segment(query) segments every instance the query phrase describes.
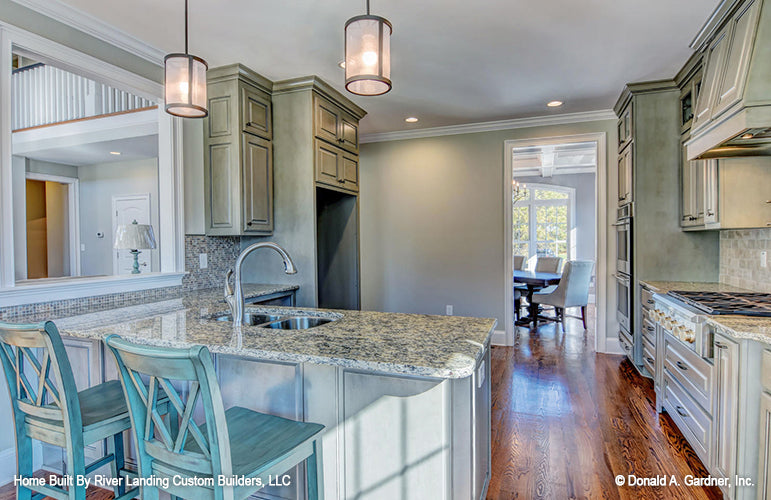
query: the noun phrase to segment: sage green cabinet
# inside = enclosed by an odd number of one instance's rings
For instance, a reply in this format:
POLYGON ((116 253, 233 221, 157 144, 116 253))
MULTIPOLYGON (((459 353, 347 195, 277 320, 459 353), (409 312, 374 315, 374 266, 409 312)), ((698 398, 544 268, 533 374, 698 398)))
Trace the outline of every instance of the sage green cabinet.
POLYGON ((739 347, 737 343, 725 336, 715 333, 714 342, 714 366, 713 370, 714 383, 713 406, 712 410, 713 424, 712 463, 711 474, 727 478, 733 478, 735 472, 737 435, 738 431, 739 375, 738 365, 739 361, 739 347))
POLYGON ((697 100, 693 127, 693 131, 698 131, 742 99, 755 37, 762 0, 749 0, 739 9, 715 37, 708 47, 705 56, 706 66, 701 94, 697 100))
POLYGON ((358 154, 359 148, 359 131, 358 119, 345 111, 341 107, 322 97, 317 94, 314 97, 314 135, 318 138, 328 142, 354 154, 358 154))
POLYGON ((704 170, 702 165, 702 161, 691 161, 687 158, 685 145, 681 147, 682 155, 680 167, 681 171, 681 227, 687 227, 700 226, 704 224, 703 212, 703 180, 704 170))
POLYGON ((358 185, 359 181, 358 170, 358 156, 351 154, 339 148, 330 145, 318 139, 314 140, 315 152, 316 182, 331 187, 348 191, 358 192, 358 185))
POLYGON ((208 70, 207 83, 209 113, 205 124, 204 153, 204 177, 206 234, 214 236, 266 235, 272 234, 274 222, 273 217, 273 202, 272 107, 271 97, 272 83, 244 66, 237 64, 208 70))
POLYGON ((630 142, 624 150, 620 154, 618 158, 618 170, 617 174, 618 184, 618 206, 622 206, 633 202, 633 185, 634 165, 633 142, 630 142))
POLYGON ((618 138, 618 149, 620 153, 633 139, 632 105, 630 103, 620 114, 617 124, 618 138))

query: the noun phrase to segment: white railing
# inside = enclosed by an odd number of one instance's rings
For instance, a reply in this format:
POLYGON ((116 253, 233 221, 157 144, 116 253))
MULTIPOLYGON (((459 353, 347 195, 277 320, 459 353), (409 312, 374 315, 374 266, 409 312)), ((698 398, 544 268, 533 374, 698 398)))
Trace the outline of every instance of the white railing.
POLYGON ((17 130, 103 115, 140 109, 156 105, 152 101, 55 67, 41 63, 14 70, 12 77, 12 129, 17 130))

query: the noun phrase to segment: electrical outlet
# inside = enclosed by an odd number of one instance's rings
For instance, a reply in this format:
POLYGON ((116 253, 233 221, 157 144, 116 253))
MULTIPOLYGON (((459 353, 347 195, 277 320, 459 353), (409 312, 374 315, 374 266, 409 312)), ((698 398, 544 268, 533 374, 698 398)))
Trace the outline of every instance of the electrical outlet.
POLYGON ((760 254, 760 267, 762 268, 766 268, 767 266, 767 251, 761 251, 760 254))
POLYGON ((451 316, 453 315, 453 305, 446 305, 446 315, 451 316))
POLYGON ((199 267, 200 269, 204 269, 208 268, 208 256, 206 253, 203 253, 199 254, 199 267))

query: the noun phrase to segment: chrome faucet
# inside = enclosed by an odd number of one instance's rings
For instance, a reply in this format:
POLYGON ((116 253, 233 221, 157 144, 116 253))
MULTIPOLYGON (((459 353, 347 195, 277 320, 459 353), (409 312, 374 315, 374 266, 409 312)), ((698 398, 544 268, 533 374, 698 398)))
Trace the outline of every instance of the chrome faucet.
POLYGON ((286 274, 296 274, 297 271, 291 258, 285 250, 276 243, 268 242, 259 242, 251 245, 244 249, 237 258, 235 265, 235 293, 230 283, 230 278, 233 273, 232 268, 227 272, 225 283, 225 299, 230 309, 233 320, 233 327, 243 325, 245 307, 243 289, 241 279, 241 270, 243 262, 248 255, 259 248, 269 248, 274 250, 282 257, 286 274))

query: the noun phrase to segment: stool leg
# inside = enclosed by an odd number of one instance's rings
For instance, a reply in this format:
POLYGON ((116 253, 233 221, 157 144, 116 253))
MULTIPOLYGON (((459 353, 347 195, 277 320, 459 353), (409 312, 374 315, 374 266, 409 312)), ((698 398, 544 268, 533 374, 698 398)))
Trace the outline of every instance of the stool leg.
POLYGON ((314 453, 306 459, 308 496, 308 500, 323 500, 324 496, 323 485, 323 470, 322 451, 321 436, 314 443, 314 453))
MULTIPOLYGON (((78 436, 78 439, 72 439, 66 451, 68 468, 67 472, 72 478, 76 484, 78 477, 85 477, 85 453, 82 438, 82 436, 78 436)), ((68 496, 69 500, 85 500, 86 496, 86 488, 83 486, 78 486, 72 485, 68 491, 68 496)))
MULTIPOLYGON (((108 439, 108 444, 112 448, 113 460, 111 463, 111 470, 113 478, 120 478, 120 472, 124 469, 125 463, 123 432, 114 435, 111 445, 108 439)), ((125 494, 125 484, 121 481, 118 486, 114 487, 114 493, 116 497, 125 494)))
MULTIPOLYGON (((32 477, 33 473, 33 452, 32 441, 28 436, 21 434, 17 430, 17 474, 22 477, 32 477)), ((27 488, 22 486, 16 486, 16 496, 17 500, 31 500, 33 492, 27 488)), ((16 417, 23 419, 24 417, 16 417)))

